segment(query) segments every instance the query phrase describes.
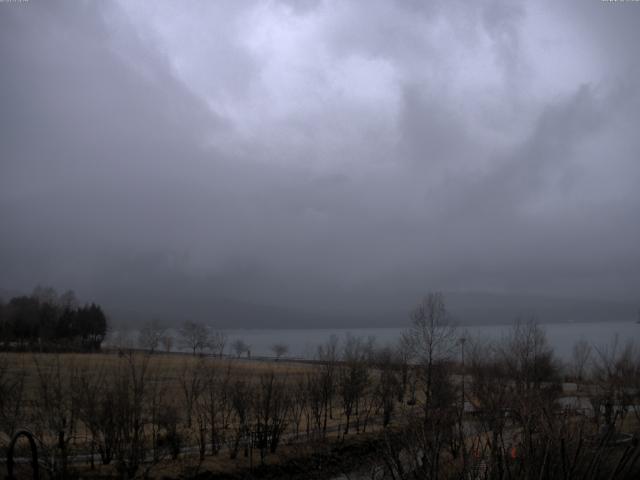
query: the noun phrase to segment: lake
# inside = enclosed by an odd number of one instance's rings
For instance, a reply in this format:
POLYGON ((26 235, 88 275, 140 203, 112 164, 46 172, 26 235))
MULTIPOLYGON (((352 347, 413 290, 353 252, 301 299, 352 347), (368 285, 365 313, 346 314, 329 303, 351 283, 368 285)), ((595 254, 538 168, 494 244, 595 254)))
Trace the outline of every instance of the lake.
MULTIPOLYGON (((251 347, 251 355, 256 356, 272 356, 271 346, 277 343, 286 344, 289 349, 287 356, 294 357, 311 358, 315 355, 318 345, 325 343, 333 334, 342 339, 348 334, 364 337, 375 337, 377 346, 391 345, 398 341, 405 328, 357 328, 331 329, 248 329, 224 330, 228 338, 226 352, 231 354, 231 345, 234 340, 241 339, 251 347)), ((578 340, 584 340, 596 347, 603 348, 612 344, 617 337, 621 346, 630 340, 640 341, 640 324, 629 322, 609 322, 607 323, 560 323, 539 325, 545 330, 550 344, 560 359, 570 359, 573 346, 578 340)), ((467 336, 487 340, 496 340, 506 336, 512 327, 511 325, 485 325, 481 326, 458 326, 458 332, 467 336)), ((132 331, 127 334, 128 339, 135 340, 137 333, 132 331)), ((176 338, 174 349, 180 350, 179 339, 176 338)))
MULTIPOLYGON (((393 345, 407 328, 349 328, 347 329, 301 329, 259 330, 254 329, 238 330, 224 330, 228 337, 228 345, 238 338, 251 346, 252 355, 273 355, 270 349, 276 343, 286 344, 289 348, 288 356, 309 358, 315 355, 318 345, 325 343, 333 334, 343 339, 347 334, 364 337, 375 337, 377 346, 393 345)), ((619 342, 622 346, 629 340, 640 341, 640 324, 629 322, 611 322, 609 323, 585 323, 541 324, 547 335, 548 340, 559 358, 566 359, 570 358, 573 346, 578 340, 584 340, 596 347, 601 348, 612 345, 617 336, 619 342)), ((461 326, 457 328, 460 335, 486 340, 495 340, 505 337, 513 327, 509 325, 483 325, 481 326, 461 326)))

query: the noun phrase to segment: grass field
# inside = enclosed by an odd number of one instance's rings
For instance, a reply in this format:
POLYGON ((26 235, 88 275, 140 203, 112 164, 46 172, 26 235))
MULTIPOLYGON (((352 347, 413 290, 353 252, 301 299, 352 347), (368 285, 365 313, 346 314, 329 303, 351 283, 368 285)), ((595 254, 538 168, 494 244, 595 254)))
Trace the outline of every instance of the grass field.
MULTIPOLYGON (((617 400, 616 391, 627 394, 633 390, 618 388, 618 383, 590 383, 587 402, 600 401, 591 413, 559 401, 563 395, 557 375, 526 388, 519 380, 521 371, 497 370, 491 362, 467 371, 465 399, 480 406, 475 412, 462 412, 460 366, 445 364, 435 372, 431 399, 427 402, 425 366, 412 365, 405 372, 401 364, 365 358, 322 363, 245 359, 127 351, 100 354, 0 353, 0 448, 9 445, 9 433, 25 427, 35 435, 44 467, 63 476, 186 478, 205 472, 225 478, 247 478, 247 472, 261 471, 262 478, 322 478, 357 469, 357 459, 374 466, 381 462, 376 453, 389 456, 403 450, 419 459, 427 448, 453 471, 461 471, 461 457, 455 453, 460 447, 479 453, 478 461, 498 461, 488 453, 497 448, 503 456, 526 449, 531 468, 542 468, 534 455, 556 442, 577 449, 572 453, 555 453, 557 465, 573 461, 577 470, 596 453, 603 468, 613 465, 621 451, 610 449, 612 441, 638 432, 639 410, 630 402, 622 409, 611 407, 615 417, 608 420, 605 399, 617 400), (602 437, 602 426, 613 426, 617 437, 602 437), (439 434, 437 447, 430 439, 431 431, 439 434), (399 451, 388 441, 392 434, 399 451), (403 372, 409 376, 408 384, 403 384, 403 372), (317 476, 304 475, 317 468, 317 476)), ((26 440, 18 444, 17 456, 27 458, 26 440)), ((586 395, 587 390, 573 388, 567 396, 586 395)))
MULTIPOLYGON (((45 455, 60 455, 59 432, 64 432, 66 461, 77 469, 103 473, 116 470, 115 453, 108 465, 102 465, 97 450, 100 443, 105 444, 109 422, 117 422, 117 418, 128 418, 119 428, 140 437, 141 468, 150 468, 156 473, 171 474, 202 469, 225 472, 242 470, 258 464, 277 465, 285 459, 305 456, 310 446, 322 438, 331 439, 343 437, 344 419, 340 403, 334 398, 325 416, 322 405, 316 404, 315 415, 305 390, 317 383, 322 365, 281 360, 256 360, 191 356, 182 354, 147 354, 138 352, 92 354, 8 353, 0 354, 0 384, 3 394, 0 431, 5 432, 26 428, 35 434, 45 455), (280 430, 277 453, 263 444, 256 449, 256 441, 246 429, 259 423, 278 422, 280 430), (131 427, 129 415, 139 415, 140 427, 131 427), (104 408, 99 407, 106 401, 112 402, 104 408)), ((369 430, 378 428, 373 417, 376 413, 370 408, 367 412, 369 430)), ((6 433, 0 433, 0 446, 6 446, 10 440, 6 433)), ((360 410, 356 415, 358 432, 364 429, 360 410)), ((125 449, 133 440, 119 438, 125 449)), ((27 447, 22 440, 19 447, 27 447)))

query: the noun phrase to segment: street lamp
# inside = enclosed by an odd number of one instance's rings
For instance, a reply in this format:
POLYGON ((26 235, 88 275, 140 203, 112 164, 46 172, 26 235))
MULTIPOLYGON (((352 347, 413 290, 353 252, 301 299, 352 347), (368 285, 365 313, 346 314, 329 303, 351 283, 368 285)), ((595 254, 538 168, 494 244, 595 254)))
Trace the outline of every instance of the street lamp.
POLYGON ((464 427, 465 399, 465 372, 464 353, 464 349, 466 338, 463 334, 458 341, 461 347, 461 353, 462 379, 461 386, 461 407, 459 420, 460 424, 459 429, 459 439, 462 456, 463 464, 466 472, 467 460, 467 454, 465 442, 464 427))
POLYGON ((458 341, 461 346, 461 354, 462 376, 462 384, 461 388, 462 404, 463 413, 464 413, 465 393, 465 365, 464 348, 466 340, 467 340, 465 336, 461 336, 458 341))

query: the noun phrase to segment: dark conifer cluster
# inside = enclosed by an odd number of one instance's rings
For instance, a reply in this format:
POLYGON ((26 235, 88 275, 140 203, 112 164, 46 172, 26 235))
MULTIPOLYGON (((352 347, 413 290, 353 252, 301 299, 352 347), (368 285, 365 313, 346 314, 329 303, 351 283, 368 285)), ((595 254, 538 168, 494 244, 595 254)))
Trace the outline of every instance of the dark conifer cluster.
POLYGON ((107 331, 107 318, 101 307, 95 303, 80 305, 72 291, 67 291, 59 296, 53 288, 37 287, 31 295, 16 296, 9 299, 6 303, 0 300, 0 348, 6 350, 34 350, 63 349, 88 351, 99 350, 107 331))

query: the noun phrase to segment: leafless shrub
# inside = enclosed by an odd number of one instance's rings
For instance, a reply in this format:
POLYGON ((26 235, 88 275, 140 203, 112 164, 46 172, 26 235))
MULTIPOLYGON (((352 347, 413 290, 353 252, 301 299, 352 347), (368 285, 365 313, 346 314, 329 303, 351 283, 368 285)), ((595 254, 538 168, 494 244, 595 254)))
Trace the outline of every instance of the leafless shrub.
POLYGON ((145 433, 145 428, 147 421, 145 409, 148 401, 149 371, 149 356, 136 354, 132 352, 120 358, 119 364, 113 374, 111 386, 114 400, 112 414, 115 418, 117 441, 115 447, 115 457, 117 469, 121 476, 128 478, 133 478, 144 460, 147 449, 147 439, 145 433))
POLYGON ((179 457, 184 441, 182 432, 180 430, 181 419, 177 407, 172 405, 168 405, 158 412, 157 423, 158 431, 157 435, 155 456, 159 459, 163 452, 167 452, 174 461, 179 457))
MULTIPOLYGON (((442 296, 428 295, 412 315, 412 325, 401 348, 376 349, 373 340, 347 336, 342 343, 335 336, 319 348, 316 365, 288 374, 272 363, 273 370, 260 374, 232 360, 191 359, 169 373, 160 369, 168 357, 125 351, 92 368, 62 362, 60 357, 39 356, 28 411, 18 414, 33 427, 55 461, 50 470, 57 475, 70 474, 66 459, 78 452, 98 452, 103 463, 114 463, 121 478, 146 477, 159 461, 171 458, 194 465, 186 451, 199 453, 199 467, 207 453, 216 454, 224 445, 233 459, 243 450, 248 457, 256 448, 264 462, 270 452, 274 455, 285 437, 290 443, 300 439, 303 431, 316 449, 324 449, 338 427, 341 441, 351 432, 374 432, 379 452, 367 471, 377 478, 409 479, 426 478, 563 478, 635 478, 640 452, 636 442, 618 448, 615 433, 629 426, 626 417, 639 403, 640 355, 633 346, 598 349, 589 383, 598 404, 595 418, 574 405, 559 402, 559 369, 543 330, 533 322, 517 324, 504 340, 485 344, 469 340, 464 347, 447 321, 442 296), (463 383, 456 361, 463 348, 467 348, 463 383), (474 407, 465 413, 463 397, 474 407)), ((0 393, 11 390, 26 379, 15 376, 20 371, 0 361, 0 393)), ((4 426, 17 406, 1 396, 0 417, 4 426)))
POLYGON ((103 464, 107 465, 113 460, 118 437, 117 420, 114 415, 115 400, 113 391, 110 387, 110 373, 103 365, 91 371, 86 368, 80 376, 75 394, 78 407, 79 418, 91 434, 91 461, 96 448, 103 464))
POLYGON ((56 354, 46 359, 34 355, 34 360, 36 367, 36 394, 34 400, 34 407, 35 423, 38 435, 46 449, 50 452, 54 463, 49 465, 49 469, 63 476, 67 475, 69 445, 75 431, 78 411, 74 396, 77 385, 77 373, 74 365, 67 364, 63 366, 61 356, 56 354))
POLYGON ((0 355, 0 431, 10 438, 23 420, 25 413, 23 408, 23 404, 25 384, 25 370, 12 368, 8 360, 4 355, 0 355))
POLYGON ((281 437, 287 425, 288 414, 291 406, 291 401, 286 388, 286 378, 277 378, 275 373, 272 371, 260 376, 259 383, 254 390, 254 402, 252 410, 254 420, 251 427, 254 438, 260 451, 261 462, 263 462, 267 451, 275 453, 281 437))

